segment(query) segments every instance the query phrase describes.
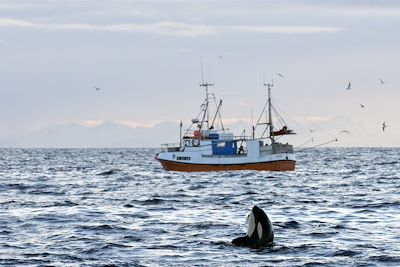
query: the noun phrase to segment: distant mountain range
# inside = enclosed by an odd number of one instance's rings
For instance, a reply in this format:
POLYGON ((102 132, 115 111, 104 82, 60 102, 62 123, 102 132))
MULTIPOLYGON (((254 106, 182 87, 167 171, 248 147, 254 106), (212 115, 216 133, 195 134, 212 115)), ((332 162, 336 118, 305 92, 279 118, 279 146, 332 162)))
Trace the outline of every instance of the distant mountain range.
MULTIPOLYGON (((179 123, 165 122, 159 123, 151 127, 130 127, 112 122, 104 122, 94 127, 88 127, 78 123, 55 124, 33 132, 24 136, 16 137, 8 137, 0 139, 0 147, 63 148, 74 148, 121 147, 159 147, 163 143, 175 143, 179 142, 179 123)), ((231 125, 232 130, 239 128, 240 130, 235 132, 238 133, 248 126, 243 122, 239 121, 235 125, 231 125)))

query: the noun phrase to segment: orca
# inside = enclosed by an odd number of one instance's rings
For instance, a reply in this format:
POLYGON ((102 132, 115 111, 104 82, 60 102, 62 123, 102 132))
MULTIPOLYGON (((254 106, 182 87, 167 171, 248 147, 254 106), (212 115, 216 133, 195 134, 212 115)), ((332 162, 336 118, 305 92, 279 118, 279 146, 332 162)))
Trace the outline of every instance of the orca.
POLYGON ((271 222, 266 214, 263 210, 256 206, 254 206, 251 211, 247 218, 246 223, 248 223, 248 230, 246 236, 236 238, 232 240, 232 244, 240 246, 245 246, 254 248, 258 248, 264 246, 271 246, 273 242, 274 236, 273 226, 271 222))

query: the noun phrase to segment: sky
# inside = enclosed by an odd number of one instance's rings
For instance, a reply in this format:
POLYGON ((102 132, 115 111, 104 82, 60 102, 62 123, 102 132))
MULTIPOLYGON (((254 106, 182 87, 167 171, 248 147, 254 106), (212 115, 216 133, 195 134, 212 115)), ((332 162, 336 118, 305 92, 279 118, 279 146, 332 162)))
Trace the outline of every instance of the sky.
MULTIPOLYGON (((82 1, 0 0, 0 147, 17 146, 84 146, 84 141, 78 142, 73 130, 77 126, 93 130, 104 124, 109 127, 119 125, 135 130, 146 130, 151 138, 137 140, 134 133, 130 142, 119 142, 118 146, 153 146, 168 139, 174 142, 177 137, 172 128, 156 137, 161 125, 177 128, 181 119, 187 127, 190 120, 197 115, 204 97, 204 89, 198 86, 202 78, 201 61, 204 80, 214 83, 212 89, 217 98, 223 99, 222 113, 227 125, 233 129, 244 125, 249 129, 264 105, 266 90, 262 83, 274 80, 273 96, 287 117, 286 123, 299 134, 292 139, 295 146, 313 139, 315 145, 337 138, 338 142, 329 145, 343 147, 400 147, 400 71, 400 2, 396 1, 165 1, 92 0, 82 1), (48 131, 59 137, 56 143, 46 143, 48 131), (56 131, 72 133, 64 137, 56 131), (389 126, 382 131, 383 121, 389 126), (346 89, 351 81, 351 90, 346 89)), ((113 146, 110 140, 119 139, 117 130, 112 134, 104 135, 89 146, 113 146)))

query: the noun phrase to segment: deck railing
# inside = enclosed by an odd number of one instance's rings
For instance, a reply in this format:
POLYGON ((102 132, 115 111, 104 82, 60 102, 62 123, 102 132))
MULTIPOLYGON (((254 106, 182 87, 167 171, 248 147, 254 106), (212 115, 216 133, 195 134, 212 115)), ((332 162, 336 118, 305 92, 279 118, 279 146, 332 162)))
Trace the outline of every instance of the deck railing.
POLYGON ((161 147, 161 151, 164 152, 175 152, 180 151, 180 144, 178 143, 169 143, 167 144, 162 144, 161 147))

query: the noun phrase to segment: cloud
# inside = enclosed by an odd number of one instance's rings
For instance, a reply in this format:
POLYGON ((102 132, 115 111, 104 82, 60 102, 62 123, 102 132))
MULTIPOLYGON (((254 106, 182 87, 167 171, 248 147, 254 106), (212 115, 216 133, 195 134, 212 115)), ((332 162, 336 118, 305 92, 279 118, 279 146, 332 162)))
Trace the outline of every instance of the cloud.
POLYGON ((17 27, 26 28, 37 27, 38 25, 28 21, 22 20, 8 19, 0 18, 0 27, 17 27))
POLYGON ((364 17, 368 18, 373 17, 400 17, 400 5, 395 1, 348 1, 321 1, 321 3, 317 3, 313 1, 309 3, 302 1, 297 2, 293 1, 292 3, 287 3, 271 4, 270 8, 261 9, 263 8, 255 9, 251 6, 246 9, 237 9, 230 15, 236 17, 245 12, 259 15, 270 16, 280 16, 291 17, 300 15, 311 16, 321 16, 326 17, 330 16, 339 17, 347 17, 360 18, 364 17))
POLYGON ((330 13, 334 14, 350 16, 365 17, 399 17, 400 15, 400 8, 396 6, 392 7, 370 6, 358 6, 342 7, 338 6, 340 7, 335 7, 325 8, 323 11, 326 13, 330 13))
POLYGON ((105 121, 99 120, 86 120, 79 123, 87 127, 95 127, 103 123, 105 121))
POLYGON ((257 33, 268 33, 291 34, 306 34, 315 33, 332 32, 336 32, 341 30, 341 28, 335 27, 326 27, 304 26, 231 26, 233 27, 228 27, 229 30, 234 31, 240 32, 257 33))
POLYGON ((8 19, 0 18, 0 28, 23 28, 43 30, 54 31, 66 31, 70 30, 87 31, 123 32, 140 33, 145 33, 172 36, 181 37, 191 37, 214 36, 229 32, 244 33, 258 33, 281 34, 301 34, 324 33, 335 32, 342 29, 335 27, 301 26, 251 26, 245 25, 223 26, 216 26, 204 24, 192 24, 167 21, 145 24, 120 24, 102 25, 82 23, 39 23, 23 20, 8 19))
POLYGON ((117 121, 113 121, 113 123, 125 126, 132 128, 139 128, 137 127, 144 128, 152 128, 159 123, 161 123, 160 121, 152 122, 148 122, 144 123, 144 122, 139 123, 134 121, 128 120, 115 120, 117 121))

